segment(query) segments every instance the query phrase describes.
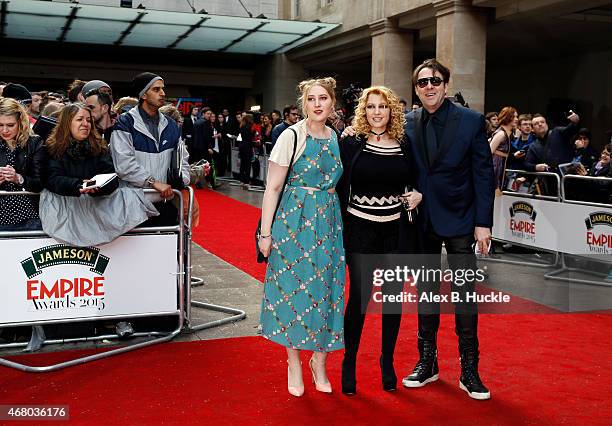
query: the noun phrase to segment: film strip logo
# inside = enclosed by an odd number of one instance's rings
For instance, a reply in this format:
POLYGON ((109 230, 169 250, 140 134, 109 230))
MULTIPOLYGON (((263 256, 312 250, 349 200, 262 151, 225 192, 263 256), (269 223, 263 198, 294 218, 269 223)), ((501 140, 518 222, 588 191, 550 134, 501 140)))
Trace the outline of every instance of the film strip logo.
POLYGON ((41 274, 45 268, 62 264, 79 264, 89 266, 91 271, 99 275, 103 275, 110 260, 110 258, 99 253, 99 249, 95 247, 75 247, 63 244, 58 244, 37 249, 31 252, 32 256, 20 262, 25 273, 29 279, 41 274))

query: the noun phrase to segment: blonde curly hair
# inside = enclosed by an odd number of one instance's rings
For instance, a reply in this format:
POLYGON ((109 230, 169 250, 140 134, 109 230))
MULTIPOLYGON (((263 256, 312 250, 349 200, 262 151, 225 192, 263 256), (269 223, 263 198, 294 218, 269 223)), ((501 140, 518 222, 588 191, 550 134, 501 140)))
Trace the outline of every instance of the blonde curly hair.
POLYGON ((325 77, 323 78, 318 78, 301 81, 298 85, 297 89, 300 94, 297 100, 298 104, 302 111, 304 117, 307 118, 307 112, 305 108, 309 90, 313 87, 317 85, 325 89, 331 98, 335 109, 336 97, 335 95, 336 81, 333 77, 325 77))
POLYGON ((371 127, 367 120, 366 111, 366 107, 368 98, 371 94, 381 96, 388 104, 390 113, 389 117, 389 121, 387 125, 387 133, 392 139, 401 140, 404 135, 405 116, 400 102, 400 98, 389 88, 382 86, 373 86, 363 90, 358 102, 352 124, 356 134, 368 135, 371 131, 371 127))

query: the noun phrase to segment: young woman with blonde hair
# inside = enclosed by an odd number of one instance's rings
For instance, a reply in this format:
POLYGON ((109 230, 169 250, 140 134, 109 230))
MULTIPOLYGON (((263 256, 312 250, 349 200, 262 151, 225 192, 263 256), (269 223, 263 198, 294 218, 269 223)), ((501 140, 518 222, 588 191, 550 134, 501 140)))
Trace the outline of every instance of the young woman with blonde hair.
MULTIPOLYGON (((42 182, 43 168, 46 162, 41 139, 32 133, 27 111, 19 102, 10 98, 0 98, 0 191, 24 191, 39 192, 42 188, 42 182)), ((38 213, 38 200, 32 197, 20 196, 0 196, 0 231, 30 230, 41 229, 41 224, 38 213)))
POLYGON ((261 251, 269 260, 266 274, 261 317, 263 337, 286 347, 288 361, 288 392, 299 397, 304 393, 300 355, 301 350, 313 351, 309 363, 316 390, 331 394, 332 389, 326 373, 326 353, 344 348, 343 324, 345 267, 340 206, 335 187, 342 173, 342 167, 336 133, 324 124, 335 108, 335 80, 331 78, 320 78, 301 82, 298 87, 301 94, 300 101, 306 119, 298 122, 282 132, 271 153, 262 210, 261 235, 258 242, 261 251), (280 196, 280 202, 275 215, 275 208, 280 196), (288 182, 282 191, 286 176, 288 182))

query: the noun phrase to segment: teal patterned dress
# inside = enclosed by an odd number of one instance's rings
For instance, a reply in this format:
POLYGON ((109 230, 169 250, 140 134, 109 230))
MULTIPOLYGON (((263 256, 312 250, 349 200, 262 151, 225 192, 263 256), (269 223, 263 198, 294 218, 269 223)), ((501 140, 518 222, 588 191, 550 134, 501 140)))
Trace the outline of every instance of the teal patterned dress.
POLYGON ((317 139, 307 136, 305 150, 293 166, 272 227, 272 238, 273 244, 266 273, 261 315, 262 333, 265 338, 287 347, 295 349, 328 352, 344 348, 343 320, 344 304, 345 258, 342 237, 342 221, 338 195, 326 191, 334 188, 342 173, 342 168, 336 134, 332 131, 332 139, 317 139), (301 187, 319 188, 319 191, 308 190, 301 187))

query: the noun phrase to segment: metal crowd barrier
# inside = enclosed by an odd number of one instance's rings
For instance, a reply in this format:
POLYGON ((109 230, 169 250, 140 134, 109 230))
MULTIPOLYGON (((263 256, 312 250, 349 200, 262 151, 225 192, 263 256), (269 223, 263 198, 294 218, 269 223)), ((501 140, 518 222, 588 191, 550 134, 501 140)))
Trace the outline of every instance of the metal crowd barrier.
MULTIPOLYGON (((612 268, 612 256, 604 254, 590 254, 579 252, 575 253, 568 249, 568 244, 562 244, 567 240, 558 240, 557 247, 563 247, 563 250, 551 250, 551 244, 538 245, 522 244, 516 241, 499 238, 494 238, 494 240, 518 246, 555 254, 555 261, 551 263, 520 261, 504 259, 483 258, 479 260, 547 268, 558 268, 544 274, 543 278, 574 283, 609 286, 612 284, 601 280, 584 279, 570 276, 564 277, 558 276, 570 273, 578 273, 596 276, 602 278, 608 275, 590 270, 568 266, 568 257, 589 259, 590 261, 606 263, 612 268)), ((545 203, 539 206, 544 209, 546 202, 559 202, 558 213, 563 215, 563 209, 568 210, 570 205, 577 206, 585 206, 597 208, 610 209, 612 205, 608 204, 567 199, 566 182, 573 179, 578 180, 608 182, 612 185, 612 179, 582 176, 568 175, 561 179, 557 174, 545 172, 529 172, 518 170, 506 170, 506 172, 520 175, 543 176, 555 179, 557 183, 557 193, 542 195, 520 193, 512 191, 503 191, 504 196, 523 199, 541 200, 545 203)), ((577 230, 583 219, 579 218, 574 226, 572 222, 571 230, 565 229, 566 233, 572 230, 577 230)), ((578 209, 580 214, 589 213, 588 209, 578 209)), ((494 226, 507 226, 503 223, 494 223, 494 226)), ((604 210, 603 213, 609 214, 610 210, 604 210)), ((501 205, 507 207, 507 203, 501 205)), ((575 214, 572 209, 571 215, 575 214)), ((572 219, 578 219, 572 216, 572 219)))
MULTIPOLYGON (((178 235, 178 242, 177 251, 178 255, 177 290, 177 302, 178 306, 176 311, 153 314, 141 314, 106 316, 91 318, 67 319, 14 323, 4 325, 0 324, 0 328, 30 325, 43 325, 58 324, 105 320, 115 320, 168 315, 174 314, 178 316, 178 324, 176 329, 170 332, 153 331, 132 333, 129 337, 150 337, 151 339, 141 342, 130 344, 101 353, 78 358, 68 361, 50 365, 33 367, 0 357, 0 365, 17 369, 27 372, 49 372, 105 358, 171 340, 183 330, 194 331, 206 329, 241 320, 247 317, 245 311, 224 306, 192 300, 192 284, 187 289, 187 283, 196 283, 204 281, 200 278, 192 276, 191 250, 192 234, 192 216, 194 197, 193 189, 188 187, 188 212, 186 224, 184 219, 183 208, 184 199, 181 192, 177 190, 173 191, 179 200, 179 222, 177 226, 137 228, 130 231, 125 235, 140 234, 173 233, 178 235), (230 317, 197 325, 193 324, 191 306, 203 309, 230 314, 230 317)), ((116 333, 107 335, 60 339, 45 340, 42 344, 57 344, 81 342, 88 342, 120 338, 116 333)), ((31 238, 42 237, 49 238, 41 229, 40 231, 12 231, 0 232, 0 237, 26 237, 31 238)), ((39 193, 0 191, 0 196, 39 196, 39 193)), ((27 343, 8 343, 0 345, 0 348, 13 348, 27 346, 27 343)), ((144 193, 156 193, 156 191, 147 189, 144 193)))
POLYGON ((567 203, 584 205, 588 205, 598 207, 610 207, 611 204, 593 202, 587 201, 573 200, 568 198, 566 192, 565 187, 565 183, 570 180, 584 181, 589 182, 599 182, 608 184, 612 194, 612 178, 604 177, 583 176, 577 175, 566 175, 562 177, 561 194, 563 202, 567 203))
MULTIPOLYGON (((269 153, 265 153, 263 154, 254 154, 254 156, 259 163, 260 171, 257 178, 263 182, 263 186, 251 185, 249 187, 249 191, 256 192, 265 192, 265 183, 267 178, 269 153)), ((237 147, 232 147, 230 172, 234 175, 239 175, 240 171, 240 160, 237 147)), ((229 181, 230 186, 240 186, 243 184, 239 180, 232 178, 224 178, 225 181, 229 181)))
POLYGON ((217 180, 229 183, 231 187, 232 186, 237 186, 241 185, 241 182, 233 177, 234 170, 237 163, 237 152, 234 152, 235 145, 236 143, 237 137, 236 135, 226 134, 229 140, 230 156, 230 173, 231 177, 217 177, 217 180))
MULTIPOLYGON (((177 287, 177 309, 172 312, 164 312, 156 315, 170 315, 174 314, 178 316, 178 324, 176 329, 171 332, 162 332, 156 331, 131 334, 135 337, 151 337, 151 339, 143 342, 130 344, 104 352, 77 358, 72 360, 44 366, 30 366, 0 357, 0 365, 28 372, 38 373, 55 371, 72 366, 78 365, 169 341, 182 331, 185 321, 185 310, 184 301, 186 296, 185 281, 185 227, 183 211, 183 198, 180 191, 174 190, 174 194, 179 197, 179 226, 136 228, 126 234, 178 233, 178 258, 177 287)), ((149 314, 140 314, 138 315, 121 315, 108 317, 84 318, 16 323, 5 325, 0 324, 0 327, 10 327, 28 325, 43 325, 105 320, 114 320, 153 316, 149 314)), ((116 335, 100 336, 53 340, 42 342, 48 344, 74 342, 94 341, 120 337, 116 335)), ((42 231, 8 231, 0 233, 0 237, 49 237, 42 231)), ((0 191, 0 196, 39 196, 39 193, 0 191)), ((28 343, 14 343, 10 344, 0 345, 0 347, 17 347, 26 346, 28 343)), ((155 193, 155 190, 144 190, 149 193, 155 193)))
MULTIPOLYGON (((505 253, 505 255, 512 257, 516 257, 520 260, 505 259, 488 257, 478 259, 486 262, 501 263, 526 266, 530 266, 540 268, 547 268, 554 267, 560 264, 560 256, 559 252, 542 249, 537 249, 544 252, 549 253, 554 255, 554 261, 548 262, 531 259, 532 260, 524 260, 523 255, 519 254, 505 253)), ((546 195, 528 194, 504 190, 503 194, 515 197, 531 199, 540 199, 560 202, 562 198, 559 190, 561 181, 557 174, 549 172, 528 172, 520 170, 510 169, 505 170, 506 176, 510 173, 553 178, 557 181, 557 195, 546 195)), ((503 243, 507 243, 528 249, 533 249, 534 247, 528 245, 496 238, 492 240, 503 243)), ((537 255, 529 255, 532 257, 537 255)))
POLYGON ((191 292, 192 287, 204 284, 204 280, 200 278, 192 276, 191 253, 192 231, 192 212, 194 197, 194 192, 192 188, 188 186, 189 200, 189 209, 188 220, 186 229, 187 235, 186 242, 187 262, 185 270, 188 278, 187 282, 191 283, 190 289, 187 293, 187 298, 185 302, 186 309, 187 327, 190 331, 196 331, 210 328, 242 320, 246 318, 246 311, 224 306, 193 300, 191 292), (212 321, 197 325, 193 325, 192 314, 192 307, 230 314, 230 317, 212 321))
POLYGON ((517 197, 548 200, 555 201, 560 201, 562 200, 560 188, 561 186, 561 180, 558 174, 550 172, 529 172, 520 170, 512 169, 505 170, 505 174, 514 173, 521 175, 525 175, 539 177, 548 177, 553 178, 556 182, 557 195, 546 195, 528 194, 511 191, 504 190, 503 193, 508 195, 512 195, 517 197))
MULTIPOLYGON (((568 276, 564 278, 558 275, 567 274, 578 273, 595 276, 601 278, 605 278, 607 274, 598 273, 594 271, 576 267, 571 267, 567 265, 566 253, 561 253, 559 265, 559 268, 545 274, 544 277, 546 279, 583 284, 595 285, 612 286, 612 283, 603 282, 600 280, 594 280, 584 279, 568 276)), ((574 175, 566 175, 562 177, 561 194, 563 203, 596 207, 612 208, 612 204, 601 203, 568 199, 565 188, 565 183, 571 180, 578 181, 608 183, 612 189, 612 178, 574 175)), ((607 259, 603 258, 595 261, 601 261, 609 264, 612 270, 612 257, 607 259)), ((593 256, 577 255, 571 255, 575 257, 586 258, 593 261, 593 256)))

